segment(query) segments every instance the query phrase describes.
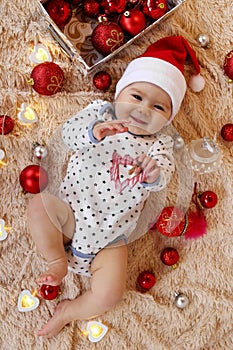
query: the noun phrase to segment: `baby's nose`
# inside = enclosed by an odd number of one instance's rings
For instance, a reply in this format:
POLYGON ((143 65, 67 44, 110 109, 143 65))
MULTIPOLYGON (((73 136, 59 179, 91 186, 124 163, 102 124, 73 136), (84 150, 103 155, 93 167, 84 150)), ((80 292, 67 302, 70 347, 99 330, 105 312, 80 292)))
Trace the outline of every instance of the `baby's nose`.
POLYGON ((144 116, 149 116, 151 113, 151 109, 145 104, 143 105, 142 105, 138 108, 138 112, 141 114, 146 115, 144 116))

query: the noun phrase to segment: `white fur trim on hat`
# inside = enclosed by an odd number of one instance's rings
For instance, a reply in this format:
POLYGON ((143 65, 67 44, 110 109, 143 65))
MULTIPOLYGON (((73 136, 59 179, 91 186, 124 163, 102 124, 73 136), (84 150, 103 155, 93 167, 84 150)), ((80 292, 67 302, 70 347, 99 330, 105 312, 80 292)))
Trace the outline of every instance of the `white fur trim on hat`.
POLYGON ((170 96, 172 103, 172 114, 169 120, 169 123, 174 117, 179 109, 185 94, 186 90, 186 81, 184 76, 178 68, 166 61, 159 59, 151 57, 139 57, 130 62, 126 69, 121 78, 118 82, 116 86, 115 99, 119 95, 122 90, 128 86, 133 83, 140 82, 146 82, 151 83, 158 86, 164 90, 170 96))

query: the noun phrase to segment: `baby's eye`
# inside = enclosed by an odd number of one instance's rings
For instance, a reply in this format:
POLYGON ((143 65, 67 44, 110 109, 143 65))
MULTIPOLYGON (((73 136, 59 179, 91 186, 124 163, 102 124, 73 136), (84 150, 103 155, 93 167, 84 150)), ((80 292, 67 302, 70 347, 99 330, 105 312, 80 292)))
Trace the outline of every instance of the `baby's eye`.
POLYGON ((154 105, 155 110, 156 109, 160 109, 158 110, 164 111, 164 110, 163 106, 159 105, 154 105))
POLYGON ((139 95, 135 94, 131 95, 137 100, 142 101, 142 97, 139 95))

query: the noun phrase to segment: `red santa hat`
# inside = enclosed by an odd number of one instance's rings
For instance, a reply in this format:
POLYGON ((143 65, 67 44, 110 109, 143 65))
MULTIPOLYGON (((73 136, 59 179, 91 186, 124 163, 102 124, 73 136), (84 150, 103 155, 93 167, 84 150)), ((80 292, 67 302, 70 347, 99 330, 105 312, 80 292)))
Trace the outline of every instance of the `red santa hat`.
POLYGON ((200 74, 200 67, 195 53, 183 36, 172 36, 163 38, 152 44, 148 48, 142 55, 130 62, 121 78, 116 85, 116 90, 115 99, 123 89, 129 85, 136 82, 148 82, 158 86, 168 93, 172 102, 172 114, 169 121, 171 121, 178 111, 184 97, 186 90, 186 81, 184 75, 184 67, 186 59, 190 57, 193 65, 197 73, 191 77, 188 84, 194 92, 199 92, 204 88, 205 82, 203 78, 200 74))

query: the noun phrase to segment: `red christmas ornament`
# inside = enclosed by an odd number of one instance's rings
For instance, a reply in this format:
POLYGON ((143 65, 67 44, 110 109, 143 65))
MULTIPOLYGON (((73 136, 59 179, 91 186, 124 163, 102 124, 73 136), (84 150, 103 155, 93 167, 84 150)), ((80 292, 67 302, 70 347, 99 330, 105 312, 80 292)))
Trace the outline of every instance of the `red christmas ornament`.
POLYGON ((196 239, 202 236, 207 233, 206 228, 207 230, 207 224, 204 216, 200 208, 200 206, 196 206, 196 210, 191 210, 185 215, 182 210, 177 207, 165 207, 161 212, 155 224, 151 229, 157 228, 157 229, 162 235, 170 237, 175 237, 184 235, 185 239, 196 239))
POLYGON ((105 14, 118 14, 122 13, 125 9, 126 8, 127 0, 101 0, 100 3, 101 6, 104 10, 105 14))
POLYGON ((23 169, 20 175, 19 181, 24 191, 34 194, 38 193, 42 191, 47 187, 48 183, 48 175, 45 169, 41 166, 32 164, 23 169))
POLYGON ((141 292, 145 292, 152 288, 154 285, 156 281, 156 279, 154 273, 149 271, 144 271, 140 273, 137 279, 137 283, 136 288, 141 292))
POLYGON ((221 134, 222 138, 226 141, 233 141, 233 125, 232 123, 228 123, 223 126, 221 130, 221 134))
POLYGON ((207 208, 208 209, 212 208, 216 206, 218 200, 217 196, 214 192, 210 191, 206 191, 202 193, 198 196, 198 198, 200 203, 203 208, 207 208))
POLYGON ((169 247, 164 249, 163 249, 160 255, 160 258, 162 262, 166 265, 170 266, 174 265, 178 262, 179 258, 179 255, 176 249, 171 247, 169 247))
POLYGON ((186 218, 184 212, 180 208, 176 207, 165 207, 161 212, 158 218, 156 223, 152 228, 156 227, 160 233, 164 235, 164 236, 173 237, 179 236, 183 234, 186 227, 186 218))
POLYGON ((230 80, 233 80, 233 50, 232 50, 225 56, 224 65, 224 70, 225 74, 229 77, 230 80))
POLYGON ((96 88, 100 90, 106 91, 110 86, 112 82, 112 78, 111 78, 110 74, 104 71, 100 71, 95 74, 93 78, 93 83, 96 88))
POLYGON ((31 78, 28 82, 29 85, 32 85, 33 89, 40 94, 49 96, 61 91, 62 88, 64 83, 64 74, 61 68, 56 64, 52 62, 45 62, 35 66, 31 73, 30 78, 31 78))
POLYGON ((14 126, 14 121, 10 116, 4 115, 0 115, 0 135, 5 135, 9 133, 13 130, 14 126))
POLYGON ((96 0, 84 0, 83 5, 83 11, 86 16, 91 17, 95 17, 99 14, 100 8, 99 2, 96 0))
POLYGON ((100 23, 94 28, 91 39, 92 39, 92 43, 95 49, 99 52, 104 55, 107 55, 113 52, 118 48, 124 43, 124 35, 122 30, 120 26, 112 22, 103 22, 101 23, 100 23))
POLYGON ((46 2, 44 6, 47 12, 51 18, 60 29, 63 29, 66 24, 68 23, 72 16, 72 10, 71 6, 68 1, 60 0, 50 0, 46 2))
POLYGON ((43 284, 40 289, 40 291, 41 297, 47 300, 53 300, 57 298, 61 293, 60 291, 60 287, 58 286, 47 285, 43 284))
POLYGON ((146 19, 143 13, 139 10, 135 9, 131 9, 126 11, 121 15, 119 20, 119 24, 123 30, 123 31, 129 35, 134 36, 136 35, 146 28, 146 19))
POLYGON ((156 20, 163 16, 166 12, 167 12, 168 8, 166 0, 142 0, 142 10, 144 14, 151 18, 156 20))

